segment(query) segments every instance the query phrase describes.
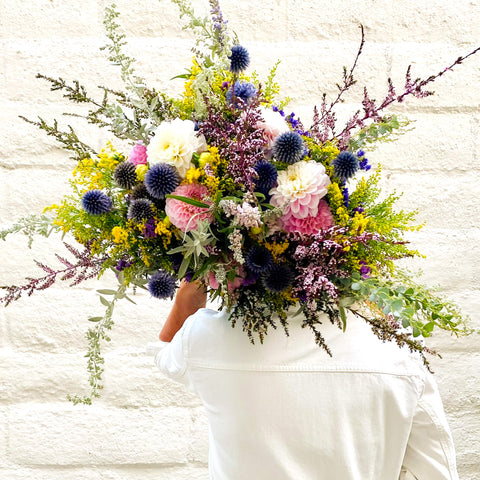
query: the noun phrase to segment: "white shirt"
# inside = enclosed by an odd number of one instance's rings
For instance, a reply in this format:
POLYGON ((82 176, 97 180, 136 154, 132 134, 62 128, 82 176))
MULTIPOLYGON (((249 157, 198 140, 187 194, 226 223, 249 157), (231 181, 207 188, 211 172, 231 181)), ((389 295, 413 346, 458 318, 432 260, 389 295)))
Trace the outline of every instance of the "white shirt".
POLYGON ((320 329, 334 357, 331 357, 314 343, 312 331, 301 327, 301 317, 288 319, 290 336, 286 336, 281 325, 276 330, 270 329, 262 346, 258 340, 253 346, 239 324, 232 329, 227 313, 202 308, 189 318, 171 341, 155 355, 155 363, 164 374, 194 390, 200 397, 206 409, 210 427, 209 471, 211 480, 397 480, 403 477, 406 469, 420 480, 458 479, 453 442, 435 381, 417 356, 391 342, 384 343, 375 336, 365 321, 353 316, 349 317, 345 334, 326 317, 320 329))

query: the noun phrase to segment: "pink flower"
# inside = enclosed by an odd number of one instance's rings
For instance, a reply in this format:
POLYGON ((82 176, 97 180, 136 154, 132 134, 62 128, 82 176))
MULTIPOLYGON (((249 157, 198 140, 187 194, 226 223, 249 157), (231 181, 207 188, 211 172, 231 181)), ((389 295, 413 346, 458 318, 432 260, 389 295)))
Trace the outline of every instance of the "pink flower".
MULTIPOLYGON (((165 211, 173 225, 174 225, 184 232, 196 229, 199 221, 212 219, 212 215, 209 209, 192 205, 182 201, 167 197, 166 202, 165 211)), ((205 198, 208 194, 208 190, 204 185, 194 184, 179 185, 171 194, 190 198, 211 204, 205 198)))
POLYGON ((291 211, 282 217, 282 221, 284 230, 290 233, 297 232, 303 234, 307 234, 311 235, 317 233, 322 229, 328 229, 334 225, 334 220, 329 207, 325 200, 321 199, 318 204, 318 211, 316 215, 310 216, 303 218, 296 218, 291 211))
POLYGON ((271 150, 276 137, 283 133, 290 131, 286 121, 280 114, 264 107, 260 107, 260 112, 263 119, 257 123, 257 127, 263 131, 263 135, 265 140, 267 144, 267 150, 271 150))
POLYGON ((146 165, 147 163, 147 151, 146 147, 143 143, 142 141, 138 141, 134 146, 131 151, 129 157, 129 161, 133 163, 135 165, 146 165))
POLYGON ((317 214, 318 204, 321 198, 327 194, 330 181, 330 177, 325 173, 325 168, 322 164, 315 161, 303 161, 303 160, 288 166, 287 169, 278 172, 277 185, 269 191, 271 198, 270 203, 275 206, 282 208, 285 216, 291 214, 298 218, 315 217, 317 214))

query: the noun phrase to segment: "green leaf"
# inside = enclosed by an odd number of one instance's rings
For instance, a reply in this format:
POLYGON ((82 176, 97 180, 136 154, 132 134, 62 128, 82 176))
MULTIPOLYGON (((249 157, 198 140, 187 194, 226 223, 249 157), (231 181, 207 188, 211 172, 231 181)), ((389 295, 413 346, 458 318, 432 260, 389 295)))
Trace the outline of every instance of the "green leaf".
POLYGON ((178 272, 178 278, 183 278, 189 266, 191 257, 184 257, 182 261, 181 265, 178 272))
POLYGON ((426 330, 428 332, 432 332, 434 328, 435 324, 434 322, 430 322, 425 325, 424 326, 424 330, 426 330))
POLYGON ((111 306, 111 302, 110 302, 104 298, 105 297, 100 296, 100 300, 101 302, 104 306, 109 307, 111 306))
POLYGON ((351 284, 351 289, 355 291, 359 291, 361 288, 361 284, 356 282, 351 284))
POLYGON ((340 317, 342 321, 343 327, 343 333, 346 330, 347 318, 345 310, 343 306, 339 305, 339 309, 340 317))
POLYGON ((104 318, 102 317, 92 317, 88 318, 88 321, 94 322, 98 322, 102 320, 104 318))
POLYGON ((400 299, 395 299, 390 305, 392 311, 401 311, 403 308, 403 301, 400 299))
POLYGON ((208 208, 211 206, 210 205, 191 198, 177 195, 169 194, 168 194, 164 197, 168 198, 172 198, 183 202, 191 205, 203 208, 208 208))
POLYGON ((173 77, 169 80, 180 79, 189 79, 191 75, 191 73, 187 73, 183 74, 180 74, 173 77))
POLYGON ((129 297, 125 295, 125 296, 124 298, 130 302, 136 305, 136 302, 134 301, 129 297))
POLYGON ((96 290, 99 294, 108 295, 115 295, 117 292, 113 290, 109 289, 98 289, 100 290, 96 290))

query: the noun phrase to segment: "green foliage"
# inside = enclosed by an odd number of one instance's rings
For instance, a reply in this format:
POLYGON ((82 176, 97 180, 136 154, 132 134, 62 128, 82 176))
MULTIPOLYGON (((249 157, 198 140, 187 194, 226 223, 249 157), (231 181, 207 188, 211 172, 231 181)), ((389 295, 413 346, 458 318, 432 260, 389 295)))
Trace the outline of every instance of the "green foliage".
MULTIPOLYGON (((412 226, 418 211, 407 212, 403 210, 395 210, 395 205, 400 197, 394 192, 381 200, 381 191, 379 187, 381 167, 378 167, 377 171, 367 178, 363 177, 358 183, 356 189, 350 194, 349 211, 353 212, 359 208, 366 209, 368 221, 367 231, 379 233, 380 241, 372 240, 368 245, 368 255, 377 259, 382 259, 381 263, 391 271, 393 267, 393 260, 406 257, 410 257, 420 255, 417 251, 409 248, 404 238, 405 231, 417 230, 422 227, 412 226)), ((359 250, 366 249, 366 247, 359 245, 359 250)))
POLYGON ((413 336, 429 337, 435 326, 458 335, 471 334, 471 330, 466 327, 465 319, 453 303, 442 298, 434 293, 432 289, 411 280, 410 275, 398 272, 395 278, 387 277, 365 278, 355 275, 351 278, 350 289, 350 294, 360 301, 366 301, 370 306, 374 305, 374 310, 380 311, 384 315, 391 315, 405 327, 412 327, 413 336))
POLYGON ((349 143, 349 148, 352 152, 367 146, 372 152, 378 143, 394 141, 399 136, 410 130, 406 128, 411 124, 409 120, 400 118, 395 115, 389 115, 391 116, 386 116, 379 120, 358 131, 355 135, 350 138, 349 143))
POLYGON ((107 333, 112 329, 114 323, 112 319, 113 312, 116 302, 121 299, 126 298, 130 300, 126 294, 126 287, 121 271, 118 275, 119 284, 117 290, 99 290, 101 304, 106 308, 105 314, 101 317, 90 317, 88 320, 96 324, 87 330, 86 336, 88 343, 87 360, 87 370, 89 374, 89 382, 91 389, 90 393, 84 396, 74 395, 67 395, 67 399, 75 405, 80 404, 84 404, 91 405, 92 399, 100 397, 100 392, 103 388, 102 379, 102 375, 104 371, 104 359, 101 353, 101 343, 105 341, 108 342, 111 340, 107 333), (110 301, 106 296, 112 297, 110 301))
POLYGON ((14 233, 22 233, 28 237, 28 247, 31 248, 35 236, 39 235, 47 238, 53 231, 58 231, 58 226, 53 225, 53 217, 44 214, 40 215, 33 215, 33 214, 21 219, 11 226, 0 231, 0 239, 5 241, 7 236, 14 233))
POLYGON ((71 158, 78 161, 88 157, 95 153, 93 148, 79 139, 74 129, 70 126, 68 126, 68 131, 59 130, 57 120, 53 120, 53 125, 49 125, 43 118, 39 117, 38 121, 32 121, 23 116, 19 116, 25 121, 36 126, 40 129, 46 132, 47 135, 52 136, 60 143, 61 147, 62 148, 75 154, 71 158))
MULTIPOLYGON (((200 17, 196 16, 190 0, 171 0, 179 9, 180 18, 185 20, 183 30, 190 30, 196 36, 196 47, 193 51, 199 64, 208 69, 212 67, 218 68, 219 63, 224 67, 227 63, 227 58, 230 52, 231 45, 238 42, 236 34, 231 35, 228 30, 225 24, 221 25, 219 29, 215 27, 210 17, 200 17)), ((211 9, 215 8, 216 2, 212 0, 209 1, 211 9)))

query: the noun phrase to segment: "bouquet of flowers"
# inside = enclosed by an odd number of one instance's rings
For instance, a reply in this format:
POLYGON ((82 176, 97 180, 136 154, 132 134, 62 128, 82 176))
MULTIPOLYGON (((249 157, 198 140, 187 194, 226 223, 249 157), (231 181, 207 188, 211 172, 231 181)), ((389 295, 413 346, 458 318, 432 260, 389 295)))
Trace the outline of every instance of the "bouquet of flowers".
POLYGON ((424 87, 477 51, 459 58, 446 69, 426 79, 412 79, 409 69, 401 93, 389 81, 387 94, 382 102, 375 102, 365 90, 361 108, 339 129, 334 109, 355 82, 353 74, 364 43, 363 35, 353 67, 344 71, 337 98, 329 102, 325 95, 321 105, 314 109, 312 126, 305 126, 293 112, 286 113, 288 99, 281 99, 275 79, 276 64, 263 82, 249 70, 250 53, 228 29, 217 1, 211 0, 211 17, 198 19, 186 1, 174 0, 190 28, 198 34, 192 65, 184 76, 184 92, 174 99, 148 86, 133 70, 133 59, 123 53, 124 36, 119 29, 115 6, 107 7, 105 19, 109 59, 120 66, 126 89, 118 92, 103 86, 103 100, 94 100, 80 83, 38 75, 74 102, 90 104, 86 121, 109 129, 119 140, 132 142, 129 151, 120 151, 111 142, 99 153, 78 138, 75 130, 63 131, 41 119, 31 122, 55 137, 75 160, 70 194, 38 216, 27 217, 1 233, 2 238, 13 232, 48 235, 54 230, 70 234, 83 249, 66 244, 75 261, 58 256, 63 268, 57 269, 39 263, 46 275, 21 286, 8 286, 2 302, 6 304, 52 285, 57 279, 68 280, 74 285, 113 269, 118 279, 117 290, 99 290, 106 315, 88 319, 96 324, 88 331, 91 396, 70 398, 75 402, 89 403, 101 390, 102 361, 99 344, 113 324, 112 313, 116 300, 128 297, 128 289, 145 288, 158 299, 172 298, 179 280, 200 281, 230 314, 231 325, 240 324, 251 340, 262 340, 269 327, 282 326, 288 335, 288 309, 295 308, 304 314, 304 326, 310 328, 319 346, 331 353, 323 338, 321 324, 327 313, 329 320, 345 330, 348 309, 363 317, 381 339, 392 340, 422 354, 428 350, 417 337, 428 337, 435 326, 458 334, 468 332, 456 307, 414 281, 396 265, 396 260, 419 255, 406 241, 404 233, 421 228, 412 224, 416 212, 395 211, 396 194, 383 195, 379 187, 381 169, 372 170, 366 154, 375 144, 401 132, 409 122, 385 113, 388 106, 411 95, 421 98, 432 94, 424 87))

